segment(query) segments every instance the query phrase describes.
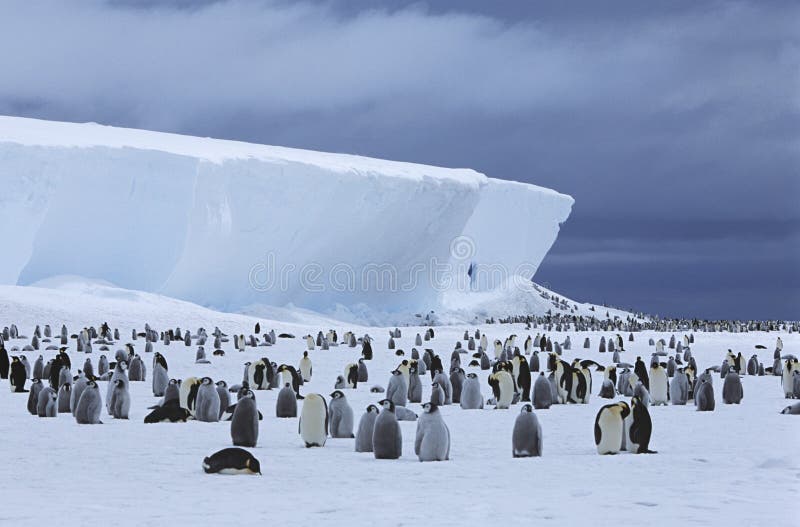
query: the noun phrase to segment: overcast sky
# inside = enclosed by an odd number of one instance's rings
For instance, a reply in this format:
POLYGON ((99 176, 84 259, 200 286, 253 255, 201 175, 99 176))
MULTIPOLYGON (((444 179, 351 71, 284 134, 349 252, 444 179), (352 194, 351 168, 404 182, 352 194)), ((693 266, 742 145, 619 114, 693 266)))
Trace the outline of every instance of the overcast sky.
POLYGON ((577 2, 450 0, 423 2, 344 0, 317 2, 260 1, 118 0, 60 1, 2 0, 0 8, 0 113, 4 114, 145 128, 476 169, 490 176, 540 184, 574 196, 577 204, 535 280, 576 299, 607 303, 667 315, 754 318, 800 318, 800 2, 596 1, 577 2))

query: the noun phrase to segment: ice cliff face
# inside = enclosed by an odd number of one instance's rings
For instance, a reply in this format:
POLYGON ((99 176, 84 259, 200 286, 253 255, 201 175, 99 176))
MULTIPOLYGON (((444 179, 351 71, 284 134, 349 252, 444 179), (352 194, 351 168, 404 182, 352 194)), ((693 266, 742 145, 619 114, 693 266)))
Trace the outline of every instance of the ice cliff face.
MULTIPOLYGON (((295 305, 321 311, 362 304, 387 312, 437 307, 443 289, 461 283, 468 263, 505 268, 507 273, 531 276, 556 238, 560 224, 569 216, 572 198, 541 187, 492 179, 471 170, 451 169, 350 156, 86 124, 62 123, 0 116, 0 236, 7 246, 0 264, 0 283, 27 285, 60 274, 105 280, 126 288, 156 292, 223 309, 236 309, 252 304, 295 305)), ((496 281, 475 272, 471 287, 489 290, 496 281)))

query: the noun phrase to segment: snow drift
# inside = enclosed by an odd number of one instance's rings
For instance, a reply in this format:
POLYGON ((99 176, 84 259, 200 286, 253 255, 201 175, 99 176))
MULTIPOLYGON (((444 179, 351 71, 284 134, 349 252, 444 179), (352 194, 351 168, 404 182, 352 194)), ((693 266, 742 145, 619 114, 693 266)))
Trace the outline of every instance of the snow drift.
MULTIPOLYGON (((559 224, 568 218, 573 198, 542 187, 493 179, 472 170, 445 168, 351 156, 87 124, 64 123, 0 116, 0 235, 8 247, 0 264, 0 283, 27 285, 61 274, 108 281, 121 287, 163 294, 230 311, 253 304, 294 305, 325 312, 340 306, 364 305, 389 312, 438 307, 443 289, 456 287, 465 277, 468 263, 503 268, 508 275, 532 275, 558 235, 559 224)), ((472 289, 493 289, 494 280, 472 278, 472 289)))

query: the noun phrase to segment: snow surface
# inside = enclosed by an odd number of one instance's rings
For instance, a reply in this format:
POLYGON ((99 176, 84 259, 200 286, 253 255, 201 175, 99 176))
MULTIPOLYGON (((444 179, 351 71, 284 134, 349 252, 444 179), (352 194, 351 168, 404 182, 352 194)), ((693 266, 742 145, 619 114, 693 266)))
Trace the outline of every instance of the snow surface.
MULTIPOLYGON (((250 449, 261 462, 263 477, 204 475, 200 466, 203 457, 230 445, 229 423, 143 424, 146 407, 156 402, 150 391, 149 366, 147 383, 132 383, 131 420, 117 421, 103 414, 104 425, 80 426, 65 413, 52 420, 33 417, 25 409, 27 395, 0 389, 0 431, 7 463, 0 477, 1 523, 18 526, 38 525, 56 518, 68 524, 93 524, 105 518, 117 525, 219 525, 280 524, 303 525, 452 525, 542 523, 557 525, 617 524, 629 521, 649 525, 798 525, 794 505, 800 486, 800 462, 797 457, 800 417, 778 414, 786 406, 777 377, 743 377, 745 399, 741 405, 722 405, 719 378, 715 376, 716 412, 699 414, 692 406, 650 407, 655 430, 651 444, 657 455, 597 456, 593 438, 593 421, 598 408, 608 401, 593 397, 589 405, 563 405, 536 412, 545 434, 542 458, 512 459, 511 433, 520 405, 504 410, 465 411, 454 405, 441 409, 452 436, 451 461, 420 464, 413 454, 414 422, 401 422, 404 442, 400 461, 376 461, 371 454, 355 454, 352 439, 329 439, 324 448, 305 450, 297 433, 297 420, 274 418, 275 391, 257 391, 257 403, 264 414, 257 448, 250 449)), ((303 335, 332 327, 362 334, 365 329, 318 318, 291 324, 222 313, 152 294, 118 290, 98 284, 71 284, 53 290, 0 285, 0 326, 14 322, 30 338, 35 325, 49 323, 55 330, 65 321, 70 331, 107 321, 120 329, 123 338, 111 351, 128 341, 130 329, 148 322, 159 330, 180 325, 183 330, 218 326, 227 333, 250 333, 257 319, 263 328, 303 335)), ((226 357, 210 357, 211 365, 194 365, 195 346, 155 344, 168 359, 171 377, 203 376, 240 382, 243 362, 265 356, 279 363, 297 364, 305 346, 299 339, 278 341, 277 346, 236 352, 226 343, 226 357)), ((769 347, 758 354, 768 363, 778 332, 745 334, 697 333, 692 351, 700 367, 720 364, 728 347, 749 357, 757 343, 769 347)), ((384 385, 400 358, 387 350, 388 330, 373 327, 375 359, 368 364, 371 381, 345 393, 358 420, 366 405, 381 397, 368 391, 373 384, 384 385)), ((360 348, 338 348, 310 351, 315 376, 301 391, 328 394, 345 364, 356 361, 360 348)), ((600 333, 551 333, 559 341, 570 335, 574 345, 566 354, 608 363, 610 356, 596 352, 600 333), (592 338, 592 350, 582 350, 584 336, 592 338)), ((454 345, 472 325, 436 327, 436 338, 428 343, 446 362, 454 345)), ((623 361, 650 354, 646 339, 671 336, 645 331, 626 344, 623 361)), ((522 341, 529 332, 519 325, 480 326, 491 340, 516 333, 522 341)), ((409 355, 416 334, 424 329, 408 327, 397 344, 409 355)), ((800 335, 782 333, 785 352, 798 354, 800 335)), ((490 395, 485 372, 478 372, 485 398, 490 395)), ((76 368, 86 357, 71 351, 76 368)), ((29 343, 22 339, 6 343, 9 348, 29 343)), ((594 375, 595 394, 602 375, 594 375)), ((144 341, 134 342, 141 354, 144 341)), ((95 345, 94 364, 100 354, 95 345)))
POLYGON ((107 281, 121 287, 159 293, 228 311, 254 305, 295 306, 325 312, 349 309, 401 312, 436 308, 442 300, 442 292, 463 281, 470 263, 505 272, 500 280, 479 279, 471 286, 480 290, 492 289, 515 273, 530 278, 553 243, 574 202, 571 197, 538 186, 492 179, 472 170, 439 167, 98 125, 55 122, 0 116, 0 176, 6 190, 0 198, 0 236, 14 247, 0 263, 0 283, 27 285, 62 274, 107 281))

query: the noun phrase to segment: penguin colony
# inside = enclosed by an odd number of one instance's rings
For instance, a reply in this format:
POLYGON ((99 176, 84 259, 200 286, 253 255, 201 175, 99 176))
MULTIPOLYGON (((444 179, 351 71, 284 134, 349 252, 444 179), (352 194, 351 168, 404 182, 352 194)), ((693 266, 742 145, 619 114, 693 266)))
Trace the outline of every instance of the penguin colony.
MULTIPOLYGON (((257 447, 260 424, 271 411, 262 413, 257 402, 257 391, 276 390, 275 419, 297 419, 299 440, 307 449, 324 447, 328 439, 353 440, 355 452, 373 454, 375 459, 399 459, 403 454, 401 421, 415 421, 414 454, 420 461, 449 461, 452 436, 441 411, 445 406, 459 406, 461 410, 508 409, 520 405, 510 433, 513 458, 543 456, 543 431, 536 412, 564 404, 587 404, 592 396, 618 400, 600 407, 593 425, 595 447, 599 454, 656 453, 650 446, 655 427, 649 407, 693 404, 699 412, 714 412, 719 391, 723 404, 743 405, 745 376, 779 376, 781 394, 788 399, 800 399, 800 364, 796 356, 783 350, 782 338, 777 337, 771 362, 765 365, 755 352, 748 358, 740 351, 726 350, 720 364, 700 369, 691 350, 697 332, 798 331, 797 324, 681 321, 598 320, 557 315, 506 319, 499 323, 521 323, 536 336, 512 334, 492 342, 478 330, 465 332, 447 360, 424 345, 437 337, 434 328, 404 338, 400 329, 390 331, 385 350, 398 358, 396 367, 385 375, 387 385, 364 386, 369 380, 368 362, 383 349, 371 336, 331 330, 298 338, 288 333, 262 332, 258 323, 250 336, 198 329, 193 333, 177 328, 157 331, 147 324, 123 345, 119 330, 106 325, 83 327, 78 333, 36 326, 30 340, 12 324, 0 333, 0 376, 14 393, 27 393, 27 411, 34 416, 49 418, 68 413, 79 424, 102 424, 104 419, 128 420, 131 412, 131 382, 148 383, 157 402, 149 408, 143 423, 184 423, 190 420, 211 423, 228 423, 233 447, 257 447), (207 375, 171 379, 165 355, 154 350, 155 345, 193 347, 198 372, 210 362, 204 348, 213 347, 212 357, 226 357, 225 346, 246 355, 241 378, 216 381, 207 375), (300 394, 307 382, 321 385, 314 375, 313 356, 336 348, 361 350, 357 362, 344 361, 339 377, 320 381, 334 386, 327 396, 315 392, 300 394), (589 337, 582 343, 587 359, 562 360, 562 350, 571 350, 570 338, 554 341, 554 334, 567 331, 611 331, 609 338, 601 337, 594 352, 589 337), (282 338, 305 348, 297 365, 274 362, 259 352, 275 345, 282 338), (674 332, 669 340, 649 340, 650 358, 628 353, 636 333, 645 329, 674 332), (368 390, 376 399, 364 409, 357 423, 346 394, 347 390, 368 390), (602 383, 594 387, 592 372, 603 376, 602 383), (38 355, 32 366, 24 352, 38 355), (486 384, 480 382, 478 371, 486 371, 486 384), (82 364, 76 358, 79 353, 87 355, 82 364), (409 354, 401 348, 414 342, 409 354), (718 374, 722 388, 713 383, 718 374)), ((261 463, 243 448, 225 448, 204 459, 201 467, 208 473, 261 474, 261 463)), ((782 414, 800 415, 800 402, 784 408, 782 414)))

